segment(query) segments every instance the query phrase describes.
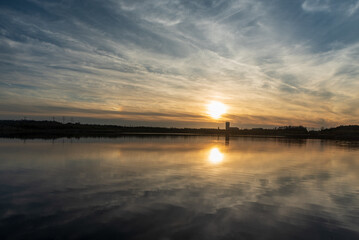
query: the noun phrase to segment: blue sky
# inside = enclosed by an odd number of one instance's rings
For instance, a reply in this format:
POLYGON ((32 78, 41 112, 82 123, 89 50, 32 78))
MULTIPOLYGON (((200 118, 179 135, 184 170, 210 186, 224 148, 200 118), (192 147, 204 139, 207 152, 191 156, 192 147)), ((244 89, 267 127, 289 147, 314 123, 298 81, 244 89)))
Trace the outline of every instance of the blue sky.
POLYGON ((220 123, 209 118, 206 113, 206 104, 214 99, 228 105, 228 113, 222 118, 242 127, 292 125, 304 125, 310 127, 333 126, 343 124, 358 124, 359 110, 359 0, 280 0, 194 1, 160 0, 156 1, 80 0, 45 1, 33 0, 2 0, 0 4, 0 119, 7 119, 27 117, 37 119, 66 116, 89 122, 172 126, 215 127, 220 123))

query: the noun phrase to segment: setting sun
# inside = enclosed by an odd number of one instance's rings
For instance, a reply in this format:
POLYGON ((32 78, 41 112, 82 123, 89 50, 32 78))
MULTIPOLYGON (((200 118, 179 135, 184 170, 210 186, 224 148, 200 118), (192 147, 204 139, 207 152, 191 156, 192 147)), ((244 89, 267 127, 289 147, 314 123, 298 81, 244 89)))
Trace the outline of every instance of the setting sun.
POLYGON ((217 101, 212 101, 207 107, 208 113, 212 118, 217 119, 221 117, 226 111, 227 107, 222 103, 217 101))

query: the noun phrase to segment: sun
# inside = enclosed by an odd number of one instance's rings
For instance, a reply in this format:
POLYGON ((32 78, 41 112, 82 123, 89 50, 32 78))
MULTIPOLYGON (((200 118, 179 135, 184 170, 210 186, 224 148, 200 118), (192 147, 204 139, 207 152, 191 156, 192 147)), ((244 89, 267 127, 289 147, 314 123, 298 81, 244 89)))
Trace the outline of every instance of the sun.
POLYGON ((213 101, 207 105, 208 114, 213 118, 215 119, 219 119, 221 116, 222 115, 226 113, 226 111, 227 107, 222 103, 217 101, 213 101))

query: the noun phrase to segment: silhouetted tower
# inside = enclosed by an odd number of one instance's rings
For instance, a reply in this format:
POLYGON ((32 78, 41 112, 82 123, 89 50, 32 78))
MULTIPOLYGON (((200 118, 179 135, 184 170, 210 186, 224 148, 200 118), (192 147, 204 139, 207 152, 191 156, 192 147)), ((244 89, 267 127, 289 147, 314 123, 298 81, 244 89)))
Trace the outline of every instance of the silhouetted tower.
POLYGON ((226 123, 226 131, 229 131, 230 129, 230 122, 226 122, 225 125, 226 123))

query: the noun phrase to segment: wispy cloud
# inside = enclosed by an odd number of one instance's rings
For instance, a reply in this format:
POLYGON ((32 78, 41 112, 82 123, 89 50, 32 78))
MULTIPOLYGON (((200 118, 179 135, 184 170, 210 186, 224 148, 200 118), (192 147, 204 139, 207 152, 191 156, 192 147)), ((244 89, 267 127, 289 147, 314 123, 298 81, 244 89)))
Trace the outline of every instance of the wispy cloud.
POLYGON ((351 16, 357 12, 359 8, 359 1, 357 1, 357 2, 349 6, 348 13, 349 16, 351 16))
POLYGON ((303 10, 310 12, 319 12, 323 11, 326 12, 330 11, 330 9, 329 0, 305 0, 302 5, 303 10))
MULTIPOLYGON (((347 110, 357 99, 358 80, 359 32, 355 30, 359 20, 356 13, 358 2, 349 0, 338 3, 333 1, 263 1, 259 0, 217 1, 128 1, 40 1, 4 2, 0 3, 0 99, 3 104, 1 108, 15 104, 43 106, 36 109, 45 114, 51 112, 49 106, 53 106, 58 114, 62 111, 59 106, 84 109, 76 114, 85 116, 87 111, 93 117, 101 117, 102 112, 118 108, 125 112, 152 113, 145 116, 146 120, 158 120, 160 114, 171 113, 167 123, 186 121, 200 122, 206 114, 205 104, 214 98, 228 104, 232 121, 242 124, 245 116, 275 116, 290 124, 307 122, 314 126, 330 123, 354 124, 359 113, 347 110)), ((140 114, 127 114, 126 119, 145 118, 140 114)), ((255 124, 267 124, 271 122, 255 118, 255 124)), ((3 119, 7 116, 4 109, 1 114, 3 119)), ((22 115, 20 108, 17 114, 22 115)))

